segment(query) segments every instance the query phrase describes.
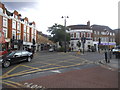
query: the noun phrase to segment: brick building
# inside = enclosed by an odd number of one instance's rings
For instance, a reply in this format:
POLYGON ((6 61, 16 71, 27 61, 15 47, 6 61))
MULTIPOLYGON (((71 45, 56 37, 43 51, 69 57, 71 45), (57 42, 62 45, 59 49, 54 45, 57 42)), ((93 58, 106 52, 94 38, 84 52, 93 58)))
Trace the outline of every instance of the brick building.
POLYGON ((80 25, 82 24, 78 25, 71 25, 67 27, 71 29, 67 32, 70 33, 71 37, 70 43, 70 47, 73 48, 74 51, 76 51, 80 48, 77 47, 77 42, 79 41, 81 42, 81 46, 80 49, 84 48, 83 47, 84 44, 85 51, 86 51, 92 47, 93 48, 96 50, 98 50, 98 44, 99 44, 102 50, 103 49, 107 49, 108 45, 110 49, 111 48, 115 46, 116 45, 115 38, 115 34, 114 30, 110 29, 108 26, 98 25, 91 25, 90 27, 90 21, 88 21, 86 25, 80 25), (83 44, 82 45, 83 41, 82 43, 83 36, 85 39, 85 43, 83 44), (100 44, 99 43, 100 41, 100 44))
POLYGON ((14 49, 18 49, 22 46, 20 46, 21 44, 19 43, 22 43, 23 48, 28 48, 28 47, 32 48, 30 47, 38 45, 35 43, 33 46, 33 41, 36 42, 37 36, 37 31, 36 26, 34 20, 33 22, 29 22, 28 18, 27 17, 23 18, 21 18, 21 14, 17 11, 15 10, 14 12, 10 12, 5 8, 4 4, 0 3, 0 30, 4 32, 5 39, 7 43, 7 46, 8 48, 11 47, 14 49))

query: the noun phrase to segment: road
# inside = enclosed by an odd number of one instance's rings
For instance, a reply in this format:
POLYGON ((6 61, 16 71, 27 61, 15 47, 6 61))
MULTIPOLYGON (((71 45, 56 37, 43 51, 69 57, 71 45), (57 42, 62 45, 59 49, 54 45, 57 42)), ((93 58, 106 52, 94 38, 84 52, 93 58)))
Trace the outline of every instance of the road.
MULTIPOLYGON (((34 59, 30 62, 23 62, 16 64, 13 65, 8 68, 3 68, 2 71, 2 76, 0 77, 2 80, 3 87, 10 87, 14 88, 25 87, 23 83, 19 83, 24 81, 37 78, 59 74, 72 71, 79 70, 81 69, 82 70, 86 68, 93 68, 99 66, 99 60, 104 59, 104 55, 103 54, 89 53, 91 54, 85 53, 85 55, 81 55, 74 53, 55 52, 42 51, 44 52, 38 52, 34 55, 34 59)), ((108 67, 104 67, 102 68, 106 68, 108 67)))

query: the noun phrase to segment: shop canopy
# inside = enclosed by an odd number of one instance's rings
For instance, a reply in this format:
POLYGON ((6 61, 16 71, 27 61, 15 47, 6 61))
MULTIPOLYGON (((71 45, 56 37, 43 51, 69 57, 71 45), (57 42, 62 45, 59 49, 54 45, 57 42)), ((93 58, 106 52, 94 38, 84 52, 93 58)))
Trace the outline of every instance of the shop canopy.
POLYGON ((116 45, 116 43, 102 43, 99 45, 116 45))

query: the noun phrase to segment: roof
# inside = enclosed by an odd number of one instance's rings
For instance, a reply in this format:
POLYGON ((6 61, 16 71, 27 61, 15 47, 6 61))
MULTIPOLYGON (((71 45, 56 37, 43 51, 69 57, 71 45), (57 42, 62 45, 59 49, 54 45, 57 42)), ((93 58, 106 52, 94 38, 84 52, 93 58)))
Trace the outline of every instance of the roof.
POLYGON ((72 30, 79 29, 89 29, 91 28, 87 25, 83 25, 82 24, 78 25, 74 25, 66 26, 72 30))
POLYGON ((13 16, 13 13, 12 13, 6 9, 6 14, 9 16, 13 16))
POLYGON ((92 25, 91 28, 92 30, 99 31, 103 31, 107 30, 108 31, 112 31, 112 29, 107 26, 101 25, 92 25))

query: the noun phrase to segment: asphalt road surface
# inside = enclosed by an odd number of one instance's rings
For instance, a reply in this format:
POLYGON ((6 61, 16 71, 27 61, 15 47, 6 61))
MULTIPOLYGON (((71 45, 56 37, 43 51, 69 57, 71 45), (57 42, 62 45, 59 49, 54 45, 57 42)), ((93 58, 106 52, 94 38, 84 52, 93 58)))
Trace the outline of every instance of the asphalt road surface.
MULTIPOLYGON (((33 60, 30 62, 24 62, 18 63, 13 65, 8 68, 3 68, 2 71, 2 77, 1 75, 0 79, 2 79, 3 88, 10 87, 15 88, 24 87, 26 87, 22 84, 18 82, 24 82, 22 81, 33 79, 39 77, 43 77, 52 75, 57 74, 59 74, 71 71, 83 69, 88 68, 95 67, 99 65, 98 61, 105 58, 104 57, 103 54, 99 54, 93 53, 89 54, 87 53, 84 55, 80 55, 72 53, 56 52, 52 52, 45 51, 41 52, 37 52, 34 56, 33 60)), ((106 66, 105 68, 107 68, 106 66)))

